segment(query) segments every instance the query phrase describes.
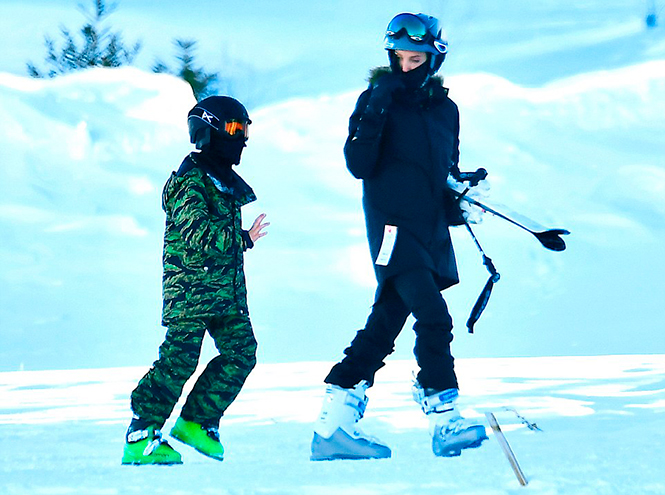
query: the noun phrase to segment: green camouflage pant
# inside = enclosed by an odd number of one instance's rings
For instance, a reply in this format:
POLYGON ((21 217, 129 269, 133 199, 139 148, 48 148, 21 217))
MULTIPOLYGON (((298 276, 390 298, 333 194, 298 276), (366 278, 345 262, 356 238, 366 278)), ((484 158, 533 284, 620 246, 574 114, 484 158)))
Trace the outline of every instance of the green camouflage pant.
POLYGON ((181 412, 183 419, 201 424, 217 424, 226 409, 235 399, 256 362, 256 343, 249 318, 246 314, 237 313, 208 321, 194 320, 183 320, 169 327, 164 341, 159 350, 159 358, 131 394, 131 407, 136 415, 161 427, 172 412, 186 382, 193 374, 198 364, 203 339, 207 330, 213 339, 220 354, 211 360, 194 385, 181 412))

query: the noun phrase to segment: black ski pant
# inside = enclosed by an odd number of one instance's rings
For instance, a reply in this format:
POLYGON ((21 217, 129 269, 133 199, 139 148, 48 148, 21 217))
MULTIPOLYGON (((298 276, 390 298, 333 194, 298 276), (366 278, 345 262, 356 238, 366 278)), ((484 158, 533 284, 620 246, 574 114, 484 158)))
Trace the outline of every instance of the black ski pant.
POLYGON ((439 391, 458 387, 450 345, 452 341, 452 320, 445 302, 435 282, 432 272, 426 269, 410 271, 393 276, 378 288, 375 302, 364 329, 359 331, 349 347, 343 353, 347 356, 332 368, 324 382, 350 389, 364 379, 373 385, 375 373, 384 365, 384 359, 394 351, 394 344, 409 315, 413 314, 416 321, 413 327, 416 335, 414 353, 420 369, 417 378, 421 386, 439 391))

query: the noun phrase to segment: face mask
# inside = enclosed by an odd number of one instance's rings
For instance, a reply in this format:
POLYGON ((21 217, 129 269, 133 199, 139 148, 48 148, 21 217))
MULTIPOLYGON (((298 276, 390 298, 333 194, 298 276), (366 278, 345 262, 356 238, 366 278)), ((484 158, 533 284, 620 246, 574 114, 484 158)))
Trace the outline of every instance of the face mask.
POLYGON ((225 139, 213 138, 208 146, 207 146, 201 151, 210 159, 226 165, 239 165, 242 152, 246 145, 244 139, 237 139, 231 140, 225 139))
POLYGON ((401 71, 401 77, 407 90, 414 90, 419 88, 423 86, 429 78, 429 59, 417 68, 405 73, 401 71))
POLYGON ((430 78, 429 71, 431 60, 431 56, 429 53, 426 61, 422 65, 415 69, 406 73, 403 72, 398 58, 393 50, 389 50, 389 56, 390 66, 393 73, 400 75, 407 90, 414 90, 423 86, 430 78))

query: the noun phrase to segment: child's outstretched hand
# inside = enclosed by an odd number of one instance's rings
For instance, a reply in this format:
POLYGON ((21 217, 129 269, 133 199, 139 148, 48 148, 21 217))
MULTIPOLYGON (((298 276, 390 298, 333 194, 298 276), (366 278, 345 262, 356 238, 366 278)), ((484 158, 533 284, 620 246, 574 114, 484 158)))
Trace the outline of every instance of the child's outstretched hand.
POLYGON ((267 231, 263 231, 271 224, 268 222, 263 222, 267 214, 263 213, 258 216, 254 221, 251 227, 248 232, 251 239, 254 243, 260 238, 267 235, 267 231))

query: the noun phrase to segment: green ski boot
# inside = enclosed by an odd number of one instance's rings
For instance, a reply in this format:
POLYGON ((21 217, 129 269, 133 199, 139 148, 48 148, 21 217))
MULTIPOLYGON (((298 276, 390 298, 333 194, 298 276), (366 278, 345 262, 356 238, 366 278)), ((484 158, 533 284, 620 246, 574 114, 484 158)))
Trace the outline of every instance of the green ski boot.
POLYGON ((220 442, 218 428, 214 426, 206 426, 193 422, 185 420, 180 417, 176 422, 170 433, 172 437, 193 448, 202 454, 217 460, 222 461, 224 456, 224 448, 220 442))
POLYGON ((133 431, 131 425, 127 435, 122 460, 122 465, 167 465, 182 464, 181 455, 170 446, 162 437, 161 431, 152 425, 142 429, 133 431))

